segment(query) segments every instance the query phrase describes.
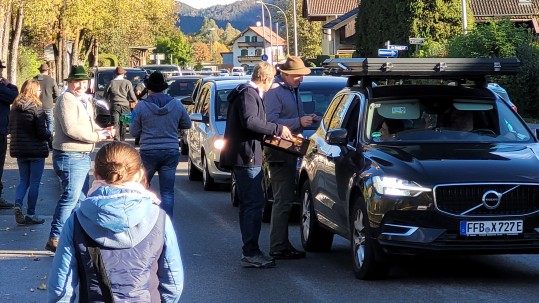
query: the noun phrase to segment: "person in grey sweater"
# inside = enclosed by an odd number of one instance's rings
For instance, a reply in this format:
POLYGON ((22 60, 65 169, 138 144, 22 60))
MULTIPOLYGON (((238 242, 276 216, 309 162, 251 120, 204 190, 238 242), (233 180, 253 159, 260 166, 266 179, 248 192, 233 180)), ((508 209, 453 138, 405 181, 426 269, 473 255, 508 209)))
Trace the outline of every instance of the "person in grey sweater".
POLYGON ((163 74, 157 71, 149 76, 144 82, 148 90, 148 97, 137 103, 132 113, 132 121, 130 125, 130 134, 134 137, 140 137, 140 153, 146 171, 148 184, 157 171, 159 175, 159 184, 162 203, 160 204, 170 217, 173 216, 175 176, 180 154, 178 140, 178 129, 191 129, 191 121, 184 107, 180 101, 161 92, 169 87, 163 74))
POLYGON ((115 70, 116 77, 107 84, 104 91, 104 99, 109 101, 110 105, 110 111, 111 123, 116 131, 114 139, 116 141, 124 141, 125 139, 126 128, 123 122, 119 121, 122 114, 130 112, 130 102, 136 102, 137 98, 133 89, 132 83, 128 80, 125 79, 126 72, 124 68, 118 65, 115 70))

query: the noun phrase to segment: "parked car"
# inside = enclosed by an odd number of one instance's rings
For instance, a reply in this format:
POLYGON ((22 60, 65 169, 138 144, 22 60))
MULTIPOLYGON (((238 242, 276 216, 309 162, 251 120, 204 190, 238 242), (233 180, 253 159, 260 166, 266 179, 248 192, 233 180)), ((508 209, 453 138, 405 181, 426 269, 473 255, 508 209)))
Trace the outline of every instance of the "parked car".
POLYGON ((224 80, 220 81, 210 80, 203 84, 200 93, 197 97, 192 111, 190 117, 193 123, 192 127, 187 131, 188 153, 188 174, 189 180, 198 180, 202 179, 204 190, 212 190, 216 188, 218 183, 230 184, 230 172, 219 167, 220 150, 224 145, 223 135, 226 125, 226 121, 228 105, 227 98, 230 92, 238 85, 245 82, 245 80, 238 80, 224 80))
POLYGON ((225 77, 230 75, 227 69, 220 69, 219 72, 218 76, 223 76, 225 77))
MULTIPOLYGON (((115 67, 99 67, 91 71, 92 79, 91 83, 93 84, 94 99, 97 100, 100 105, 96 106, 96 123, 101 127, 106 127, 110 125, 110 110, 109 112, 110 105, 108 100, 104 100, 104 90, 107 84, 116 76, 114 73, 115 67)), ((125 67, 126 74, 125 79, 130 80, 134 88, 139 82, 144 80, 147 75, 146 70, 139 68, 131 68, 125 67)))
POLYGON ((311 72, 308 76, 320 76, 324 75, 324 68, 322 67, 310 67, 308 68, 312 71, 311 72))
POLYGON ((153 65, 144 65, 140 67, 144 69, 150 74, 156 71, 160 71, 166 77, 178 76, 182 76, 182 71, 180 67, 176 65, 164 64, 157 64, 153 65))
MULTIPOLYGON (((240 79, 247 82, 250 77, 223 77, 207 76, 203 76, 194 84, 194 88, 191 95, 183 98, 182 97, 181 101, 186 107, 188 113, 192 113, 194 108, 194 104, 201 89, 204 84, 209 81, 216 81, 227 80, 240 79)), ((187 134, 185 130, 180 130, 179 138, 181 146, 182 146, 181 151, 181 155, 188 155, 188 144, 187 140, 186 135, 187 134)))
POLYGON ((519 61, 515 59, 463 59, 455 58, 419 59, 360 58, 352 60, 331 60, 325 64, 338 74, 349 74, 349 85, 334 97, 318 129, 310 138, 310 144, 301 166, 299 181, 302 205, 301 241, 307 251, 330 251, 335 233, 351 241, 352 269, 359 280, 385 278, 389 272, 391 256, 403 254, 482 254, 537 253, 539 248, 539 199, 534 198, 539 191, 538 158, 539 142, 519 115, 504 101, 487 87, 486 76, 516 74, 519 69, 519 61), (471 80, 475 85, 440 85, 440 79, 471 80), (415 84, 386 85, 386 80, 403 79, 412 81, 416 78, 425 78, 415 84), (400 127, 389 132, 383 131, 383 124, 390 121, 400 121, 400 127), (369 84, 380 79, 378 87, 369 84), (433 79, 429 85, 425 79, 433 79))
POLYGON ((231 75, 234 76, 244 76, 246 75, 245 71, 243 67, 233 67, 232 70, 231 75))
MULTIPOLYGON (((304 77, 299 89, 300 93, 300 98, 303 104, 303 107, 306 114, 316 113, 317 115, 322 116, 328 107, 331 100, 336 93, 346 86, 347 78, 343 77, 315 76, 310 77, 304 77)), ((274 199, 270 180, 269 179, 269 170, 265 163, 262 168, 264 174, 263 189, 265 197, 265 203, 262 220, 264 222, 269 222, 271 218, 271 212, 274 199)), ((239 206, 239 201, 237 197, 234 176, 232 176, 231 197, 232 206, 239 206)), ((306 139, 315 131, 319 124, 319 122, 304 129, 303 135, 306 139)), ((293 213, 292 218, 297 220, 299 217, 300 202, 299 204, 299 195, 297 195, 296 203, 293 209, 293 213)), ((299 162, 298 163, 299 170, 299 162)))

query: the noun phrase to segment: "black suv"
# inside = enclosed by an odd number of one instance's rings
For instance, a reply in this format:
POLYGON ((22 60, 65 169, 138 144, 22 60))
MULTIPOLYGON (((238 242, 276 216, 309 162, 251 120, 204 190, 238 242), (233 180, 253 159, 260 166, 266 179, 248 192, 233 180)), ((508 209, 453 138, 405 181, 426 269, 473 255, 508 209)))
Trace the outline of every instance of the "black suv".
MULTIPOLYGON (((100 104, 105 104, 110 108, 109 100, 104 100, 103 96, 105 87, 110 81, 116 77, 114 73, 115 67, 99 67, 92 71, 92 88, 94 95, 94 100, 99 101, 96 107, 96 123, 102 127, 110 126, 110 111, 100 104)), ((139 83, 143 81, 147 75, 147 72, 141 68, 125 68, 126 74, 125 80, 126 79, 132 82, 134 88, 139 83)))
POLYGON ((536 137, 517 113, 487 86, 486 75, 509 75, 519 72, 518 59, 460 59, 456 58, 422 59, 357 59, 330 59, 325 64, 330 73, 349 75, 348 86, 334 97, 318 129, 310 138, 310 145, 302 163, 299 180, 302 206, 301 236, 303 247, 310 251, 327 251, 331 249, 334 233, 350 240, 355 276, 360 279, 384 278, 389 272, 389 257, 399 254, 493 254, 539 253, 539 145, 536 137))

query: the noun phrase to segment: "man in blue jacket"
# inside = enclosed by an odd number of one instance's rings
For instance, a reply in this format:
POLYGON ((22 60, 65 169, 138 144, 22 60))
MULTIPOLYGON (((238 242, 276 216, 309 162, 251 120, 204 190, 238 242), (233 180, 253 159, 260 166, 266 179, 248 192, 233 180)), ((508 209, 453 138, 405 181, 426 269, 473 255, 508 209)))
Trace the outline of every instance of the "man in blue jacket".
POLYGON ((260 250, 258 242, 261 226, 261 219, 264 202, 264 197, 262 189, 262 181, 263 175, 261 171, 262 159, 262 142, 264 135, 278 135, 288 139, 291 135, 290 130, 285 126, 266 121, 265 110, 262 100, 263 95, 271 86, 275 72, 274 66, 266 62, 262 62, 255 67, 250 82, 238 86, 228 97, 227 125, 225 131, 224 138, 226 143, 220 154, 220 165, 225 168, 233 169, 236 179, 240 202, 239 209, 239 220, 243 243, 241 262, 241 266, 260 268, 275 266, 274 259, 267 256, 260 250))
POLYGON ((138 102, 132 113, 132 122, 130 126, 130 134, 134 137, 140 137, 140 154, 147 173, 148 183, 158 171, 160 192, 163 208, 171 218, 173 217, 175 176, 180 154, 178 142, 178 129, 191 129, 191 121, 184 107, 180 101, 162 92, 169 87, 163 74, 157 71, 149 76, 144 82, 148 90, 148 97, 138 102))
POLYGON ((2 196, 3 190, 3 182, 1 181, 4 169, 5 160, 7 148, 7 141, 9 118, 10 106, 18 95, 18 90, 16 86, 10 83, 7 79, 2 77, 3 71, 6 67, 0 59, 0 209, 11 209, 14 205, 5 200, 2 196))

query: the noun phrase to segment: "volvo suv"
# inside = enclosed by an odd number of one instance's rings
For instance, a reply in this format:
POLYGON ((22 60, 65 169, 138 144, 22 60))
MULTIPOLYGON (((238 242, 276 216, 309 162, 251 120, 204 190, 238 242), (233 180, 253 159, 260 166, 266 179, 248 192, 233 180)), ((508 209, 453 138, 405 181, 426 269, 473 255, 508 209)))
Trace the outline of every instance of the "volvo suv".
POLYGON ((488 75, 512 75, 519 71, 519 59, 461 59, 457 58, 421 59, 329 59, 325 64, 330 73, 349 76, 348 87, 336 94, 316 131, 310 138, 310 145, 301 165, 299 181, 302 207, 301 238, 303 246, 307 251, 330 251, 335 234, 348 239, 351 245, 352 269, 358 279, 379 279, 389 275, 391 256, 402 254, 514 254, 539 252, 539 141, 515 110, 488 86, 488 75))

